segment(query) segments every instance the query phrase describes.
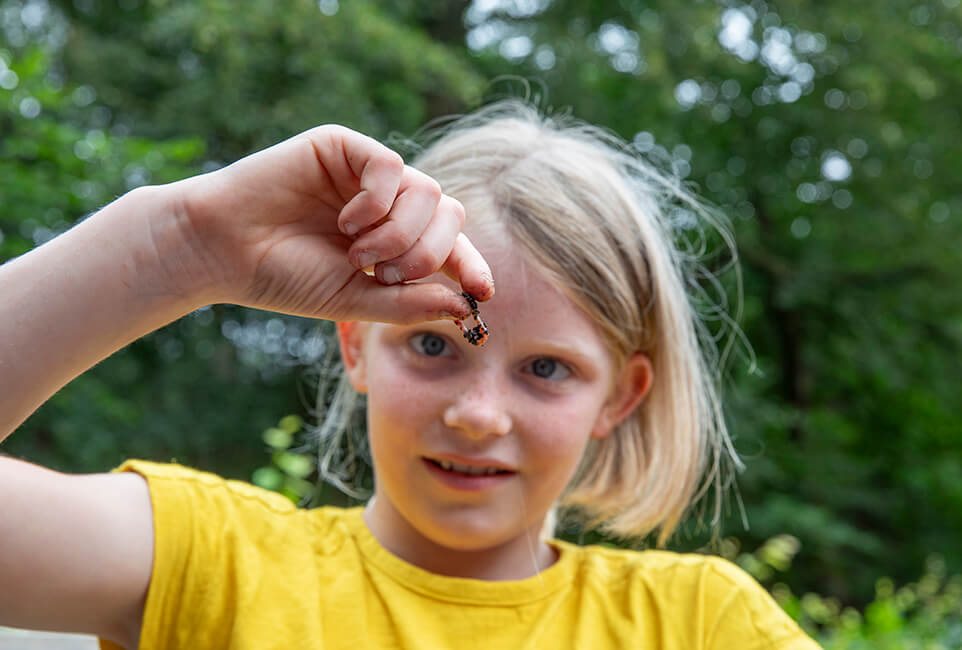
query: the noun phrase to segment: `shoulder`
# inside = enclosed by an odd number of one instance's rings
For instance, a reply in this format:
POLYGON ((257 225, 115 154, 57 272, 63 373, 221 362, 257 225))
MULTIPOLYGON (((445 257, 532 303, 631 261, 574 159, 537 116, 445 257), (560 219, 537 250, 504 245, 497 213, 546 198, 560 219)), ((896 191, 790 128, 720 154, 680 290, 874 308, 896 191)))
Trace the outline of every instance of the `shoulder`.
POLYGON ((165 565, 175 572, 187 567, 196 572, 227 570, 232 558, 260 556, 264 550, 286 547, 274 544, 281 537, 293 541, 306 537, 302 520, 302 512, 291 501, 282 495, 239 481, 226 479, 211 473, 188 468, 174 463, 160 463, 138 460, 129 460, 113 471, 137 473, 146 480, 153 513, 156 549, 155 554, 159 565, 165 565))
POLYGON ((158 535, 179 547, 201 544, 222 548, 228 543, 260 546, 262 551, 276 553, 280 557, 289 557, 289 553, 280 553, 281 548, 289 550, 296 546, 329 554, 339 548, 361 520, 358 509, 327 506, 311 509, 299 507, 284 495, 237 480, 227 479, 212 473, 190 468, 174 463, 162 463, 140 460, 127 460, 113 472, 134 472, 146 479, 158 535), (284 540, 282 544, 275 543, 280 537, 284 540), (168 534, 176 528, 177 534, 168 534))
POLYGON ((656 550, 639 551, 601 546, 579 547, 565 543, 564 548, 577 554, 584 571, 608 580, 660 580, 670 578, 674 585, 688 585, 697 582, 699 589, 707 586, 724 590, 761 588, 749 575, 728 560, 717 556, 656 550))
POLYGON ((190 468, 174 463, 162 463, 133 459, 126 461, 113 471, 118 472, 134 472, 144 477, 148 484, 152 499, 169 496, 179 496, 187 498, 202 499, 206 501, 236 501, 242 503, 246 502, 250 508, 281 512, 292 512, 297 510, 296 506, 284 496, 242 481, 227 479, 212 473, 190 468))
POLYGON ((154 514, 155 545, 153 572, 143 611, 140 648, 195 647, 197 639, 205 639, 204 647, 228 647, 239 638, 248 638, 249 647, 277 647, 275 626, 264 626, 265 617, 302 638, 318 637, 315 623, 301 615, 305 603, 316 603, 323 594, 321 587, 337 578, 336 561, 323 561, 325 556, 335 556, 339 531, 336 522, 345 516, 336 508, 300 509, 285 496, 245 483, 174 464, 132 460, 121 465, 115 472, 133 472, 146 479, 154 514))
POLYGON ((634 610, 630 614, 656 618, 665 625, 682 630, 690 643, 707 648, 818 648, 779 606, 765 589, 746 572, 728 560, 714 556, 650 550, 636 551, 595 546, 580 548, 566 545, 579 556, 581 582, 585 590, 595 591, 608 607, 634 610))

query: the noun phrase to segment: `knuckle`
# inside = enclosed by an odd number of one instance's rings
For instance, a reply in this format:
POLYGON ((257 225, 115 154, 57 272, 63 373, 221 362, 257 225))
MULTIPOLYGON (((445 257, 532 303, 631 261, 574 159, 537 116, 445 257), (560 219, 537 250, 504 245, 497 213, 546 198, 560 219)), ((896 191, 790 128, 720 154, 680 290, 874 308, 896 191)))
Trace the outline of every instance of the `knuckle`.
POLYGON ((438 252, 426 249, 420 249, 405 255, 398 259, 398 263, 405 269, 407 279, 417 279, 426 277, 437 271, 442 265, 444 260, 440 256, 438 252))
POLYGON ((348 130, 344 127, 336 124, 322 124, 312 128, 302 134, 312 141, 325 141, 331 144, 345 135, 348 130))
POLYGON ((467 236, 462 230, 457 235, 454 245, 454 247, 458 249, 461 254, 460 257, 470 256, 474 248, 467 236))
POLYGON ((447 202, 448 200, 450 210, 457 220, 459 225, 459 231, 466 221, 466 211, 462 203, 452 197, 447 197, 447 202))
POLYGON ((329 124, 323 124, 312 127, 301 133, 297 137, 305 137, 309 139, 312 138, 331 134, 333 130, 334 126, 329 124))
POLYGON ((391 209, 393 205, 393 197, 383 195, 379 195, 372 192, 368 192, 368 197, 369 207, 372 212, 379 216, 386 215, 391 209))
POLYGON ((434 178, 429 178, 426 189, 431 196, 439 202, 443 194, 442 189, 439 183, 434 178))
POLYGON ((403 245, 404 250, 408 250, 416 245, 420 237, 420 233, 413 230, 409 227, 402 227, 399 223, 396 227, 397 232, 396 237, 400 245, 403 245))
POLYGON ((383 234, 383 247, 395 255, 398 255, 411 249, 417 241, 417 236, 413 233, 392 223, 388 223, 385 227, 383 234))
POLYGON ((390 149, 385 148, 384 157, 384 165, 391 171, 398 174, 404 173, 403 172, 405 164, 400 154, 390 149))
POLYGON ((424 193, 433 199, 436 203, 440 201, 443 193, 440 184, 432 177, 414 168, 407 168, 411 170, 412 178, 412 184, 416 186, 419 191, 424 193))
POLYGON ((442 266, 446 258, 437 250, 429 249, 420 252, 419 259, 415 261, 415 266, 425 275, 436 272, 442 266))

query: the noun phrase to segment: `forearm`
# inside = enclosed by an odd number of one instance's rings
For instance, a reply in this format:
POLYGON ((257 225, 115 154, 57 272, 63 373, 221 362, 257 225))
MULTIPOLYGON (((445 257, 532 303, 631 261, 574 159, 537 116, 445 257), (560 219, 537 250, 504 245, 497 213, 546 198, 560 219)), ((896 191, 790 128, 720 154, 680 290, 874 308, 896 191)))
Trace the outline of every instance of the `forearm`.
POLYGON ((404 164, 399 155, 373 140, 346 128, 330 125, 312 129, 216 171, 168 185, 134 190, 54 240, 0 267, 0 442, 64 384, 123 346, 205 304, 225 302, 296 315, 333 320, 370 320, 403 323, 468 316, 467 304, 459 292, 439 282, 418 282, 440 271, 455 279, 463 290, 484 301, 495 293, 489 267, 462 232, 464 209, 455 199, 441 194, 438 182, 404 164), (381 273, 381 283, 360 272, 362 254, 373 254, 381 273), (405 269, 404 284, 384 279, 386 265, 405 269))
POLYGON ((172 289, 170 269, 166 268, 167 252, 175 259, 184 259, 165 248, 178 246, 178 215, 171 186, 141 188, 122 197, 61 236, 0 267, 0 442, 53 394, 78 375, 127 344, 202 305, 204 300, 179 287, 172 289))

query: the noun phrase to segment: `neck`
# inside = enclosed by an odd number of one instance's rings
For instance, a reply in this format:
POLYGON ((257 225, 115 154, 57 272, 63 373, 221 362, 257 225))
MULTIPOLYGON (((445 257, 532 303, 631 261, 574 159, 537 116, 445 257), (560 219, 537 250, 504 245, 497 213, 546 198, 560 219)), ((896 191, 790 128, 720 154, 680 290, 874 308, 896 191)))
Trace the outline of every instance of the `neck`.
POLYGON ((385 499, 372 499, 364 510, 364 520, 368 528, 380 544, 397 557, 424 570, 440 575, 491 581, 521 580, 536 575, 556 562, 557 551, 539 538, 542 521, 538 522, 515 538, 494 546, 481 548, 452 548, 435 542, 418 531, 385 499))

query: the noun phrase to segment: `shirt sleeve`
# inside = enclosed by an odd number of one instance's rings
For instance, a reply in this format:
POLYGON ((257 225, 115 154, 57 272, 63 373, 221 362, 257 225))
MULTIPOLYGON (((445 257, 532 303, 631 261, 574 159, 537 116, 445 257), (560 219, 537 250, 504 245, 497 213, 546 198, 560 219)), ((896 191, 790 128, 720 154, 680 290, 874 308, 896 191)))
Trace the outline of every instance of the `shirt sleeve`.
POLYGON ((293 504, 281 496, 238 482, 171 464, 161 464, 142 461, 128 461, 114 471, 134 471, 144 476, 148 483, 153 511, 154 541, 153 567, 145 608, 139 648, 230 648, 239 597, 238 576, 256 564, 247 539, 251 533, 247 524, 253 511, 288 511, 294 509, 293 504))
POLYGON ((797 624, 754 579, 737 566, 720 558, 711 558, 709 566, 710 576, 707 583, 711 585, 710 592, 718 598, 713 621, 705 631, 706 637, 704 647, 710 650, 723 650, 736 647, 745 650, 819 650, 820 646, 803 631, 797 624))

